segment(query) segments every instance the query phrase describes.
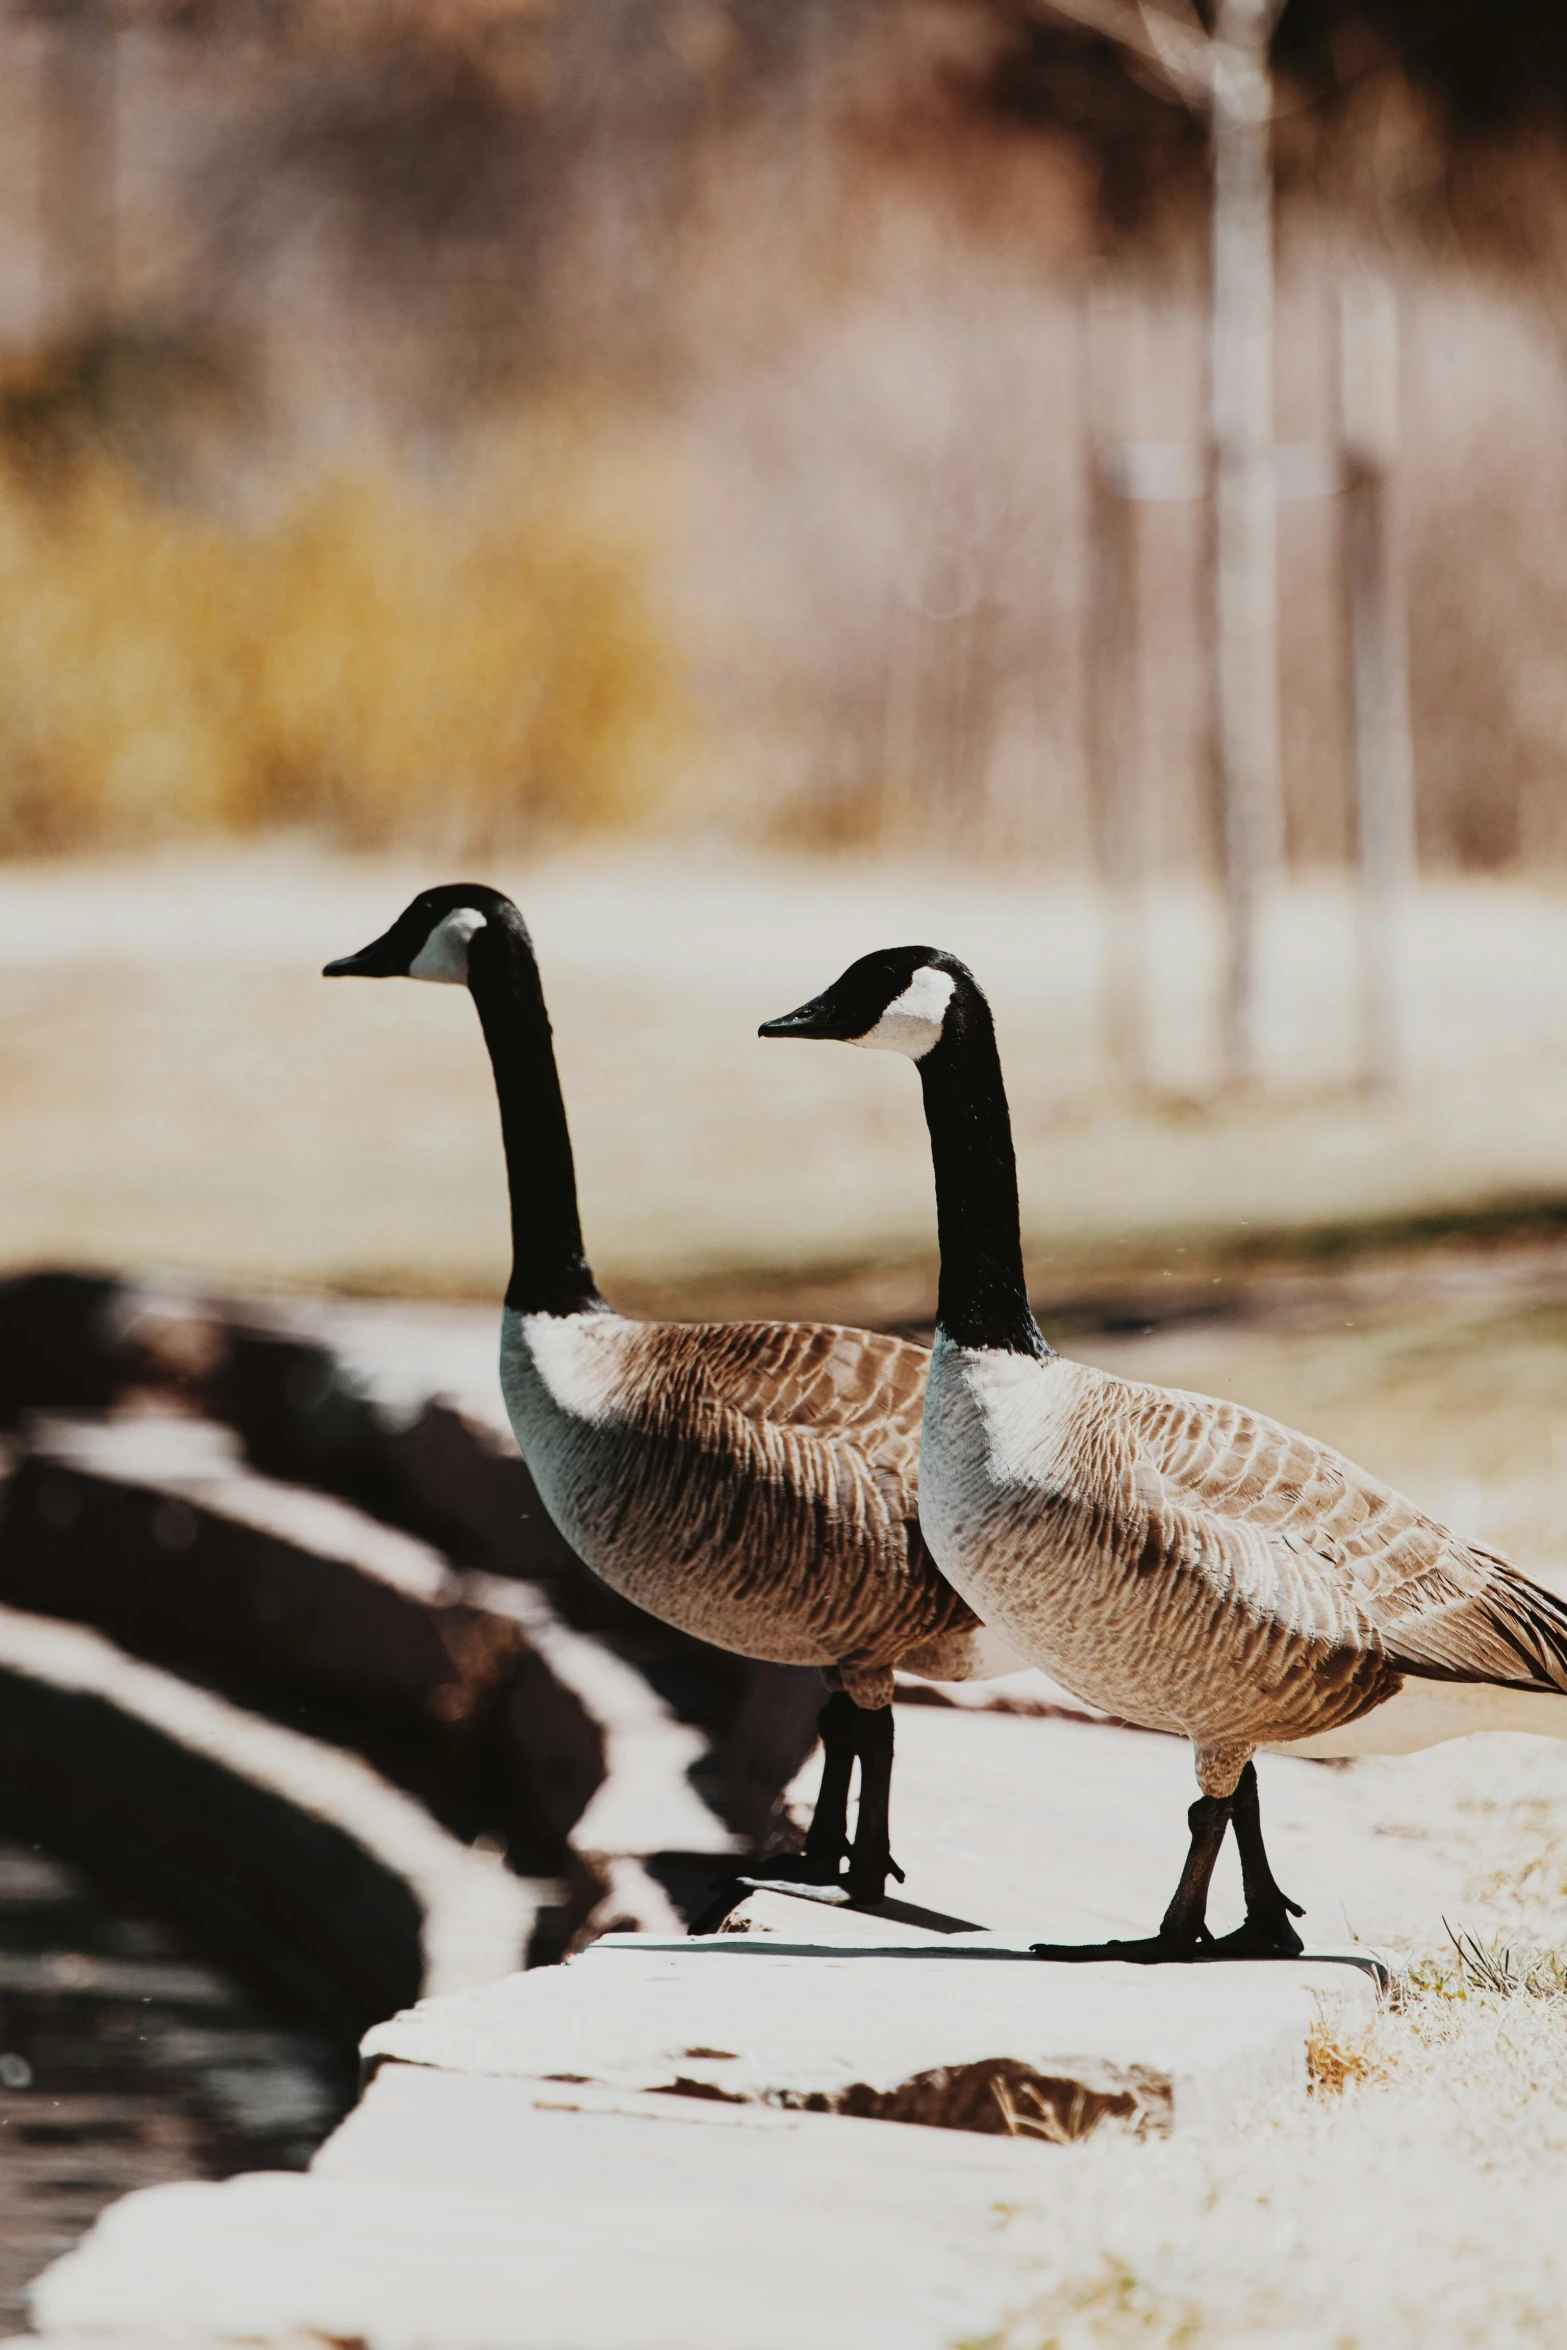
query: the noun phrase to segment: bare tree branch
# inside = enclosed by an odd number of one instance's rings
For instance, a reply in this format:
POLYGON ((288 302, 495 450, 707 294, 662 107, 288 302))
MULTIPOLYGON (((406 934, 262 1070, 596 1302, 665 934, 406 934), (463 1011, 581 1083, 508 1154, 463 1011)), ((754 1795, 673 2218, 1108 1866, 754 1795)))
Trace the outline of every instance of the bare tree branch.
POLYGON ((1190 24, 1177 19, 1167 8, 1150 6, 1150 0, 1033 0, 1034 14, 1049 16, 1110 39, 1155 69, 1183 102, 1191 106, 1206 105, 1211 90, 1207 58, 1209 42, 1193 12, 1190 24))
MULTIPOLYGON (((1177 96, 1190 107, 1206 108, 1212 100, 1215 39, 1203 25, 1192 0, 1032 0, 1034 13, 1053 17, 1110 39, 1156 69, 1177 96)), ((1257 12, 1263 39, 1270 38, 1287 0, 1261 0, 1257 12)))
POLYGON ((1173 86, 1190 105, 1207 104, 1212 92, 1212 43, 1192 10, 1182 9, 1182 22, 1165 8, 1155 8, 1146 0, 1140 0, 1139 11, 1147 38, 1157 62, 1173 86))

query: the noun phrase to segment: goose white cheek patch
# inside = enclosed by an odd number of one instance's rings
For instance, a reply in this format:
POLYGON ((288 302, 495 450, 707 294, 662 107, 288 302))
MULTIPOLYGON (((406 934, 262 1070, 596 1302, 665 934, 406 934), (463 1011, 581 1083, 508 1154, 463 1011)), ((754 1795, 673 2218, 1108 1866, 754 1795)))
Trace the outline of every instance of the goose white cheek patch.
POLYGON ((955 987, 953 975, 928 964, 916 969, 906 990, 888 1006, 874 1026, 862 1036, 851 1041, 862 1048, 896 1051, 916 1060, 932 1049, 941 1036, 944 1018, 955 987))
POLYGON ((473 935, 484 926, 485 916, 473 908, 457 908, 432 931, 407 971, 410 978, 440 983, 465 985, 468 977, 468 946, 473 935))

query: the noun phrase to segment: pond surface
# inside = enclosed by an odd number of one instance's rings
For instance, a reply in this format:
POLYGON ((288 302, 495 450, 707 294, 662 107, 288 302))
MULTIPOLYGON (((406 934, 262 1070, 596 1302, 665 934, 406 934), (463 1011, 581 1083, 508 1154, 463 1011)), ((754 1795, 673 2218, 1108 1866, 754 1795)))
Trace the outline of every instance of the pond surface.
POLYGON ((105 2205, 133 2189, 179 2179, 224 2177, 242 2169, 300 2169, 355 2097, 354 2049, 272 2011, 178 1924, 99 1884, 30 1842, 7 1837, 0 1823, 0 2338, 27 2332, 28 2282, 83 2234, 105 2205))

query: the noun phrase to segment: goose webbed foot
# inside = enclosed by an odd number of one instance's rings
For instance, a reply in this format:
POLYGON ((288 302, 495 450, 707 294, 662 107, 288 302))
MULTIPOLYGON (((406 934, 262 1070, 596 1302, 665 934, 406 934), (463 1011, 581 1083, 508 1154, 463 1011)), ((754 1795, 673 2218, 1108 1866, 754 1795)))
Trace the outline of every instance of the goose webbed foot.
POLYGON ((799 1852, 780 1852, 768 1855, 749 1865, 744 1873, 747 1878, 787 1884, 821 1887, 839 1885, 842 1879, 839 1855, 834 1854, 812 1853, 807 1849, 799 1852))
POLYGON ((1096 1944, 1060 1945, 1037 1943, 1030 1945, 1031 1956, 1056 1963, 1122 1963, 1144 1965, 1194 1963, 1210 1957, 1218 1947, 1205 1925, 1195 1939, 1181 1940, 1163 1934, 1137 1939, 1115 1939, 1096 1944))
POLYGON ((1249 1913, 1241 1926, 1214 1941, 1206 1955, 1219 1959, 1258 1959, 1295 1958, 1303 1952, 1304 1944, 1289 1922, 1289 1916, 1305 1914, 1297 1905, 1290 1903, 1273 1919, 1249 1913))
MULTIPOLYGON (((849 1852, 847 1817, 851 1781, 860 1739, 860 1711, 846 1694, 839 1690, 830 1694, 817 1720, 824 1755, 821 1784, 802 1854, 796 1856, 800 1869, 787 1871, 787 1880, 821 1885, 837 1883, 842 1862, 849 1852)), ((764 1864, 768 1873, 774 1873, 772 1860, 764 1864)))
POLYGON ((813 1886, 835 1886, 840 1880, 842 1865, 850 1850, 847 1823, 848 1802, 854 1764, 859 1749, 861 1714, 850 1698, 841 1691, 830 1694, 817 1720, 823 1751, 822 1782, 802 1851, 770 1854, 743 1872, 748 1876, 813 1886))
POLYGON ((1079 1964, 1096 1960, 1140 1964, 1190 1963, 1221 1959, 1273 1959, 1299 1956, 1304 1946, 1289 1921, 1305 1912, 1281 1890, 1273 1877, 1262 1838, 1259 1795, 1254 1763, 1247 1761, 1231 1797, 1200 1796, 1187 1813, 1191 1841, 1181 1880, 1156 1936, 1134 1941, 1111 1941, 1095 1945, 1031 1945, 1032 1954, 1042 1959, 1079 1964), (1226 1831, 1234 1824, 1246 1902, 1245 1922, 1229 1934, 1216 1939, 1206 1925, 1206 1906, 1212 1874, 1226 1831))
POLYGON ((1042 1959, 1082 1963, 1097 1960, 1138 1964, 1192 1963, 1211 1956, 1214 1945, 1205 1921, 1210 1880, 1232 1816, 1234 1797, 1200 1796, 1188 1811, 1190 1845, 1178 1887, 1155 1936, 1138 1940, 1076 1946, 1032 1944, 1032 1954, 1042 1959))
POLYGON ((713 1882, 708 1901, 687 1928, 688 1934, 694 1938, 717 1933, 731 1913, 743 1903, 758 1881, 809 1888, 832 1888, 841 1884, 838 1862, 804 1852, 779 1852, 762 1858, 713 1882))

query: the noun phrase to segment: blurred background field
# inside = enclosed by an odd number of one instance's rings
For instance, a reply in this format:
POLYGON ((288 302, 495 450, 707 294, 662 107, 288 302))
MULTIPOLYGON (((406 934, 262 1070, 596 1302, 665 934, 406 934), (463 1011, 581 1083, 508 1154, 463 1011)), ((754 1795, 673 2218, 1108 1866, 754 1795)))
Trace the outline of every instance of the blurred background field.
MULTIPOLYGON (((1052 877, 1120 870, 1107 835, 1143 800, 1151 869, 1203 872, 1218 855, 1203 624, 1207 524, 1199 458, 1207 427, 1207 181, 1203 111, 1121 38, 1135 11, 1002 0, 731 0, 467 0, 176 6, 169 0, 16 0, 0 21, 0 579, 0 843, 23 852, 302 824, 340 843, 498 847, 628 819, 809 844, 886 844, 1029 862, 1052 877), (1112 779, 1091 739, 1105 484, 1129 498, 1136 709, 1112 779)), ((1338 297, 1370 273, 1397 301, 1400 560, 1407 573, 1420 852, 1434 870, 1556 869, 1567 855, 1560 779, 1567 715, 1557 656, 1567 604, 1562 253, 1567 250, 1561 30, 1528 0, 1432 20, 1409 0, 1294 0, 1274 40, 1284 853, 1296 868, 1343 864, 1354 833, 1342 612, 1338 297)))
MULTIPOLYGON (((574 1130, 590 1253, 622 1300, 678 1313, 816 1308, 916 1321, 934 1308, 933 1205, 918 1086, 896 1058, 758 1042, 756 1024, 814 992, 868 946, 924 938, 971 957, 994 995, 1017 1125, 1027 1242, 1042 1306, 1125 1290, 1189 1293, 1254 1278, 1272 1260, 1556 1228, 1567 1152, 1567 926, 1550 891, 1503 879, 1433 882, 1408 925, 1413 1008, 1408 1082, 1391 1096, 1349 1090, 1338 1073, 1352 1040, 1348 892, 1322 878, 1280 893, 1262 993, 1272 1084, 1239 1097, 1214 1091, 1211 911, 1197 890, 1161 896, 1153 929, 1165 1074, 1156 1092, 1129 1094, 1104 1059, 1096 986, 1107 944, 1102 902, 1088 889, 921 864, 779 856, 709 842, 701 848, 623 845, 485 865, 524 905, 539 944, 574 1130)), ((19 1264, 70 1259, 354 1290, 495 1297, 504 1286, 508 1237, 499 1135, 479 1025, 461 993, 395 984, 324 984, 320 965, 377 935, 432 870, 419 860, 350 859, 286 844, 0 869, 0 1141, 9 1174, 0 1203, 0 1256, 19 1264)))
POLYGON ((777 1290, 823 1269, 930 1261, 921 1153, 890 1073, 757 1055, 746 1030, 864 945, 924 929, 971 954, 1006 1010, 1034 1254, 1542 1203, 1560 1191, 1558 901, 1567 864, 1566 536, 1567 57, 1554 18, 1523 1, 1431 21, 1403 0, 1292 0, 1272 37, 1265 181, 1241 224, 1277 281, 1247 296, 1267 340, 1245 430, 1224 419, 1237 346, 1211 323, 1209 121, 1189 68, 1217 19, 1102 0, 794 0, 782 9, 706 0, 176 7, 159 0, 18 0, 0 15, 0 824, 9 1167, 0 1259, 148 1259, 288 1280, 484 1288, 499 1266, 498 1187, 473 1037, 448 1052, 449 1005, 319 1002, 308 971, 415 882, 467 867, 516 882, 547 947, 599 1254, 650 1296, 696 1276, 777 1290), (1242 657, 1224 670, 1226 469, 1245 433, 1270 543, 1241 581, 1242 657))

